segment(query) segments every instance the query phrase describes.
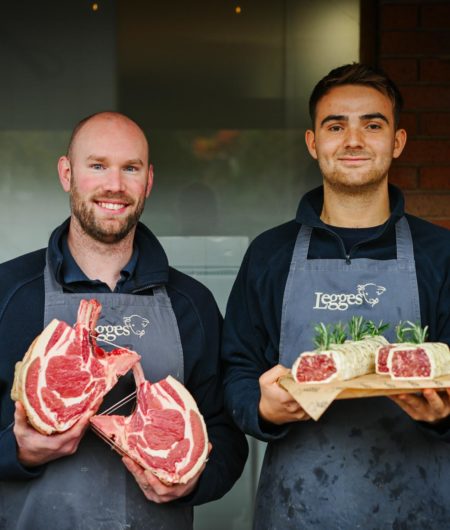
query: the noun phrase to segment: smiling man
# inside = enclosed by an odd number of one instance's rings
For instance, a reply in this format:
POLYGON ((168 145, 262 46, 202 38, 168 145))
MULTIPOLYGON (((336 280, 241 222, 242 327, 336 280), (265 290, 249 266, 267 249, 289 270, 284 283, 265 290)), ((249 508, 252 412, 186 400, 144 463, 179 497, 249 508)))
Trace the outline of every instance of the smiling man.
POLYGON ((450 519, 450 496, 447 483, 450 469, 450 423, 450 388, 440 394, 432 390, 396 397, 336 401, 316 423, 277 383, 301 352, 313 349, 314 324, 348 322, 353 315, 390 323, 387 338, 395 342, 394 327, 402 319, 429 325, 429 340, 450 343, 450 232, 405 213, 402 192, 387 183, 391 160, 400 156, 406 142, 406 132, 398 126, 402 99, 397 87, 382 73, 359 63, 334 69, 314 87, 310 100, 311 129, 304 135, 309 153, 318 161, 324 185, 306 194, 301 200, 294 220, 261 234, 249 247, 231 294, 225 320, 223 344, 226 406, 243 431, 269 443, 261 473, 255 511, 254 530, 311 528, 324 529, 446 528, 450 519))
MULTIPOLYGON (((52 233, 48 247, 0 265, 0 335, 2 346, 0 357, 0 527, 5 530, 84 529, 106 530, 128 528, 193 529, 192 506, 221 497, 241 474, 247 454, 246 440, 224 413, 219 364, 219 344, 221 317, 211 293, 198 282, 170 267, 162 247, 149 229, 138 222, 152 187, 153 175, 146 136, 138 125, 121 113, 103 112, 85 119, 74 130, 66 156, 59 158, 58 169, 61 186, 70 195, 71 217, 52 233), (63 434, 47 436, 40 434, 29 425, 21 403, 14 404, 10 397, 15 363, 21 360, 33 340, 54 317, 74 324, 80 299, 90 297, 98 299, 104 307, 97 327, 98 338, 139 352, 147 380, 155 382, 170 374, 185 384, 195 399, 204 417, 212 447, 207 464, 186 484, 168 486, 128 458, 122 459, 88 429, 89 418, 84 418, 63 434)), ((131 393, 135 389, 132 375, 123 376, 106 398, 103 408, 107 408, 131 393)))

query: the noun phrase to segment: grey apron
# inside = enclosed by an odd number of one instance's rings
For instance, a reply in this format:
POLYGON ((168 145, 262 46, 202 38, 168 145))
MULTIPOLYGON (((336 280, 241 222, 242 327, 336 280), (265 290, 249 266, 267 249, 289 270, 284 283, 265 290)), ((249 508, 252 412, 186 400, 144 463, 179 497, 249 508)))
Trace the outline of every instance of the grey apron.
MULTIPOLYGON (((255 530, 274 529, 283 530, 309 528, 341 530, 361 529, 425 529, 450 528, 450 453, 448 445, 427 435, 392 400, 381 398, 337 400, 318 421, 297 422, 283 439, 268 444, 258 487, 254 526, 255 530)), ((419 299, 411 236, 407 220, 403 217, 396 223, 397 259, 384 261, 361 259, 351 261, 323 259, 307 260, 311 228, 302 225, 296 242, 283 300, 280 342, 280 363, 289 367, 301 352, 312 347, 313 327, 317 322, 332 323, 348 321, 354 314, 377 321, 391 322, 391 330, 386 334, 390 340, 394 339, 392 325, 402 320, 420 321, 419 299)))
MULTIPOLYGON (((10 530, 109 530, 138 529, 185 530, 192 529, 193 521, 192 508, 180 506, 176 504, 156 504, 147 500, 132 476, 122 464, 120 456, 92 432, 88 430, 75 455, 56 460, 48 464, 42 476, 34 480, 8 483, 5 504, 0 500, 2 528, 10 530)), ((141 363, 148 380, 156 381, 170 374, 183 383, 183 354, 177 321, 164 286, 154 287, 153 296, 142 296, 129 294, 97 293, 74 294, 64 293, 47 266, 45 272, 45 325, 55 317, 72 324, 76 321, 78 306, 81 299, 95 298, 100 301, 103 307, 96 329, 99 337, 115 344, 133 349, 141 355, 141 363)), ((119 379, 118 383, 105 398, 101 410, 104 410, 135 390, 134 380, 131 372, 119 379)), ((129 414, 131 410, 119 410, 118 414, 129 414)), ((108 345, 99 341, 99 346, 109 349, 108 345)))

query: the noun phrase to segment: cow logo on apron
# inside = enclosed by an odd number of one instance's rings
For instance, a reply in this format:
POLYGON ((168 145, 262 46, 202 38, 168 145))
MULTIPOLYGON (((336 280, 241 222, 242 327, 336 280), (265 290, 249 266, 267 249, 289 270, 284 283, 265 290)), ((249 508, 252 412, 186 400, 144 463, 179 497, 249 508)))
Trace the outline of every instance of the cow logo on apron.
POLYGON ((118 337, 127 336, 133 334, 140 338, 141 338, 145 335, 147 326, 151 323, 148 319, 137 314, 133 314, 129 316, 122 317, 123 324, 114 325, 110 324, 100 324, 96 326, 97 337, 99 340, 110 341, 115 341, 118 337))

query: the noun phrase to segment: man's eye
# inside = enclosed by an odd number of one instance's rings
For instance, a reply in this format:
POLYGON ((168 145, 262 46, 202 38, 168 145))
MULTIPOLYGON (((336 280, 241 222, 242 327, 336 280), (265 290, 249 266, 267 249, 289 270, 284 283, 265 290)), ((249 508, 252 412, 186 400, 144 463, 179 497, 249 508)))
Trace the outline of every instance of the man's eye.
POLYGON ((367 128, 371 130, 376 130, 381 129, 381 125, 377 123, 372 123, 368 124, 367 128))
POLYGON ((138 171, 138 168, 134 166, 126 166, 125 169, 125 171, 130 172, 134 172, 138 171))
POLYGON ((95 164, 91 164, 90 167, 95 170, 100 170, 104 168, 104 166, 102 164, 98 163, 93 163, 95 164))
POLYGON ((333 132, 338 132, 342 130, 343 129, 341 125, 333 125, 329 127, 329 130, 333 132))

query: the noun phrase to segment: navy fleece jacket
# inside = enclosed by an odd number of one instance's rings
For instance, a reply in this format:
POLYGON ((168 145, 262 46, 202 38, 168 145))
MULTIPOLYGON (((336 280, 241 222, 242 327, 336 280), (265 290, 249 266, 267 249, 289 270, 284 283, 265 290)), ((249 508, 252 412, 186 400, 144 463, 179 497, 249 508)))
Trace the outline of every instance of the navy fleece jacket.
MULTIPOLYGON (((309 250, 308 259, 347 259, 345 246, 340 236, 335 233, 320 220, 323 198, 323 188, 319 187, 306 194, 299 204, 296 219, 267 231, 256 238, 249 247, 229 298, 223 333, 223 359, 225 363, 225 399, 227 408, 243 431, 265 441, 282 437, 289 429, 289 425, 277 426, 260 421, 258 415, 260 392, 258 380, 263 373, 278 363, 282 300, 294 246, 301 224, 313 227, 309 250)), ((450 231, 410 215, 406 214, 412 235, 418 285, 422 325, 429 325, 429 340, 450 343, 450 231)), ((381 260, 396 259, 395 222, 405 214, 403 196, 397 188, 389 186, 391 215, 388 221, 377 229, 370 239, 354 245, 348 253, 348 259, 367 258, 381 260)), ((450 424, 448 420, 432 429, 435 434, 446 433, 450 424)))
MULTIPOLYGON (((184 356, 185 384, 195 399, 205 419, 210 440, 213 446, 208 463, 194 492, 177 502, 195 505, 217 499, 226 493, 241 474, 246 460, 248 449, 245 437, 234 425, 223 409, 223 396, 219 352, 222 319, 211 293, 203 285, 169 266, 164 251, 154 235, 143 225, 139 223, 134 244, 138 247, 139 257, 132 275, 121 287, 121 291, 143 295, 151 293, 151 286, 165 284, 178 322, 184 356)), ((15 363, 21 360, 33 340, 43 330, 45 248, 15 259, 0 265, 0 480, 32 479, 42 472, 42 468, 26 469, 17 461, 15 440, 12 428, 14 404, 10 397, 15 363)), ((63 267, 62 239, 68 228, 68 220, 53 232, 49 244, 49 261, 57 279, 63 286, 63 267)), ((100 287, 94 281, 90 284, 71 284, 64 289, 79 292, 93 292, 100 287)))

